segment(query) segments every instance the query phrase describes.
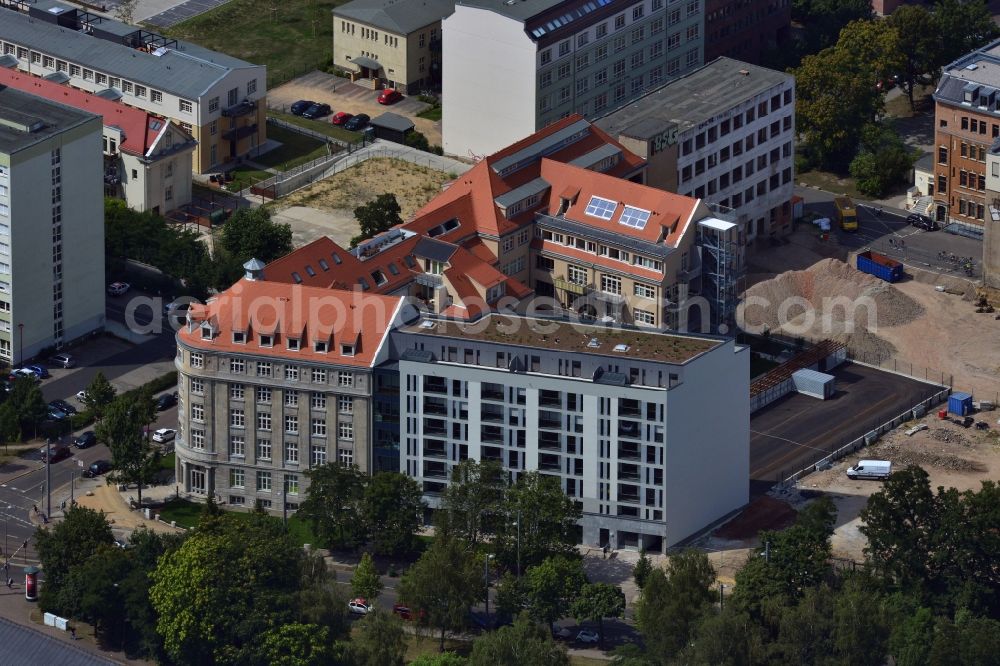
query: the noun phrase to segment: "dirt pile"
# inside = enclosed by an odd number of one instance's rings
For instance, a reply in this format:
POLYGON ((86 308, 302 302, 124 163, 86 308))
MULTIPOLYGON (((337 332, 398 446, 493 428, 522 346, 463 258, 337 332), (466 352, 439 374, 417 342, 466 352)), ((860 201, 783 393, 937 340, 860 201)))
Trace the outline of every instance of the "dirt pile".
POLYGON ((828 338, 842 341, 854 351, 872 356, 887 357, 895 353, 895 347, 877 335, 877 329, 899 326, 914 321, 925 312, 921 305, 886 282, 859 271, 837 259, 823 259, 805 270, 786 272, 747 289, 739 314, 743 329, 764 329, 813 340, 828 338))
POLYGON ((896 469, 901 469, 910 465, 917 465, 923 467, 933 467, 953 471, 982 473, 988 471, 987 466, 977 461, 966 459, 947 452, 921 451, 915 450, 897 442, 890 442, 878 447, 878 455, 892 461, 896 469))

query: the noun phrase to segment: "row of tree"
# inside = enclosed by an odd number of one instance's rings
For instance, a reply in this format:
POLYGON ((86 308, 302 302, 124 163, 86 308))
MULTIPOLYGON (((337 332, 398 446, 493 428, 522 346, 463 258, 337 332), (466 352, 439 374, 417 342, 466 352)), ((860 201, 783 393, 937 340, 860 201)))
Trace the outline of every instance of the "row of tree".
MULTIPOLYGON (((963 54, 981 46, 1000 33, 983 0, 939 0, 931 10, 921 5, 904 5, 884 19, 865 16, 844 25, 832 43, 813 55, 805 55, 795 69, 797 102, 797 129, 806 141, 806 153, 813 164, 839 172, 848 169, 857 182, 858 189, 868 195, 881 196, 905 179, 918 154, 903 143, 892 125, 885 118, 885 93, 892 80, 897 79, 913 107, 915 88, 922 83, 931 83, 940 76, 941 68, 963 54)), ((826 4, 808 3, 822 7, 826 4)))
POLYGON ((114 275, 123 269, 125 260, 135 260, 155 267, 165 274, 183 282, 187 291, 196 298, 204 298, 210 289, 227 289, 243 275, 242 265, 253 256, 267 263, 292 251, 292 235, 289 225, 273 223, 268 208, 240 208, 226 221, 217 237, 213 236, 213 249, 204 243, 197 231, 171 224, 154 212, 136 212, 119 199, 107 198, 105 202, 105 239, 108 274, 114 275))
POLYGON ((931 490, 926 472, 914 466, 892 476, 881 491, 872 496, 862 513, 863 531, 869 539, 864 567, 836 569, 831 566, 830 540, 837 513, 826 497, 807 505, 791 529, 761 533, 762 542, 737 574, 734 592, 720 608, 714 591, 715 573, 704 553, 691 551, 672 557, 666 570, 654 569, 645 575, 636 618, 646 647, 621 650, 615 662, 620 666, 665 666, 669 664, 808 664, 881 665, 891 660, 900 665, 945 664, 994 665, 1000 650, 1000 581, 995 564, 1000 559, 1000 485, 985 481, 979 491, 931 490))

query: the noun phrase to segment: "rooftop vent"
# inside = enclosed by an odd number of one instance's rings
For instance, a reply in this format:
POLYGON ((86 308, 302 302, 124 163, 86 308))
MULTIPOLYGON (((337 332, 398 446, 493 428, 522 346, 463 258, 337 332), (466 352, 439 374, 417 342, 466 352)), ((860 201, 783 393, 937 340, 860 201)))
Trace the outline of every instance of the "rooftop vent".
POLYGON ((617 344, 613 349, 614 352, 623 353, 627 352, 630 347, 626 344, 617 344))
POLYGON ((977 63, 973 63, 966 66, 965 69, 969 71, 973 71, 979 68, 977 63))
POLYGON ((750 75, 750 71, 746 69, 739 69, 739 74, 745 77, 747 77, 750 75))
POLYGON ((600 343, 598 339, 599 338, 591 338, 587 345, 590 348, 596 348, 600 347, 600 343))
POLYGON ((434 329, 436 326, 436 322, 429 320, 425 320, 420 323, 419 328, 427 330, 434 329))

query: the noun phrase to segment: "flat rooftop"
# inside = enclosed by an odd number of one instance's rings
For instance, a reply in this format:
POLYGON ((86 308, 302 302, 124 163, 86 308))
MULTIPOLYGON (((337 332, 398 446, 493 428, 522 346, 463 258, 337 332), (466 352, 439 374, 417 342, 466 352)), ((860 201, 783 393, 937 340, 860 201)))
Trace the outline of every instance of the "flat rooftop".
MULTIPOLYGON (((835 377, 835 394, 831 399, 821 400, 794 392, 753 413, 750 420, 750 486, 752 499, 765 493, 776 483, 796 472, 814 464, 841 447, 863 436, 878 426, 891 420, 942 389, 938 386, 867 366, 846 362, 828 373, 835 377)), ((852 457, 864 457, 862 451, 852 457)))
POLYGON ((0 153, 9 154, 14 153, 98 117, 96 115, 46 100, 40 97, 6 86, 0 85, 0 153))
MULTIPOLYGON (((519 0, 512 2, 505 0, 457 0, 456 5, 473 7, 490 10, 513 19, 525 21, 533 17, 561 4, 565 0, 519 0)), ((607 3, 594 3, 602 6, 607 3)), ((585 4, 579 1, 580 5, 585 4)))
POLYGON ((624 135, 641 140, 648 140, 670 126, 677 126, 679 132, 689 129, 773 87, 793 78, 788 74, 725 57, 721 57, 692 72, 667 83, 594 121, 597 126, 615 136, 624 135))
POLYGON ((560 320, 538 319, 493 314, 472 323, 428 319, 403 327, 402 332, 480 341, 532 348, 647 360, 676 364, 683 364, 723 343, 722 339, 676 334, 640 331, 632 329, 613 328, 560 320))

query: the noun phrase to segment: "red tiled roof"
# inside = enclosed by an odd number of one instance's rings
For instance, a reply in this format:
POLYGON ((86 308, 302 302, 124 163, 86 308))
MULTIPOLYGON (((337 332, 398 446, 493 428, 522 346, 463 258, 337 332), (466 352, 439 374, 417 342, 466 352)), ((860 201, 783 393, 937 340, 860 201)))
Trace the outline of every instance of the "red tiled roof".
POLYGON ((141 156, 146 155, 167 123, 165 119, 138 109, 77 89, 40 78, 21 73, 16 70, 0 67, 0 85, 5 85, 53 101, 103 116, 103 125, 120 127, 125 137, 119 147, 124 152, 141 156))
MULTIPOLYGON (((699 200, 547 159, 543 159, 541 173, 543 178, 552 185, 552 191, 562 191, 571 186, 579 189, 580 194, 564 213, 565 218, 588 226, 654 243, 663 242, 669 245, 675 245, 694 214, 699 200), (613 215, 608 221, 588 214, 585 211, 593 195, 618 203, 613 215), (626 205, 650 212, 649 218, 642 230, 619 222, 626 205)), ((556 215, 561 203, 559 198, 552 197, 549 202, 549 215, 556 215)))
POLYGON ((193 306, 188 314, 193 325, 182 327, 177 336, 189 346, 200 349, 286 358, 296 356, 303 360, 361 367, 370 367, 403 299, 359 292, 243 279, 204 305, 193 306), (202 339, 201 322, 208 322, 216 331, 211 339, 202 339), (356 344, 353 356, 342 356, 340 343, 356 344), (276 335, 271 347, 260 346, 260 334, 276 335), (301 336, 300 350, 288 350, 288 339, 301 336), (246 343, 233 343, 233 331, 247 333, 246 343), (316 341, 328 342, 328 352, 316 352, 314 345, 316 341))

